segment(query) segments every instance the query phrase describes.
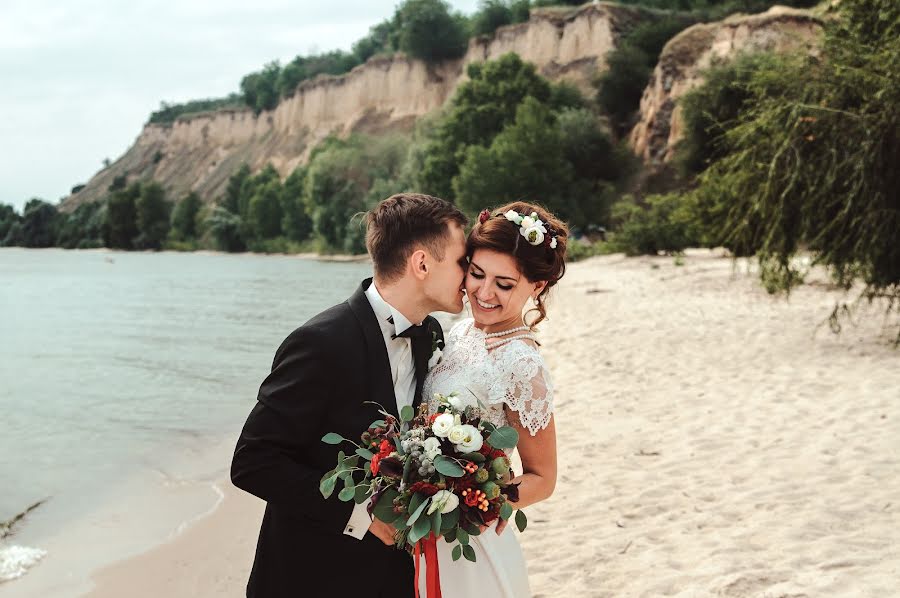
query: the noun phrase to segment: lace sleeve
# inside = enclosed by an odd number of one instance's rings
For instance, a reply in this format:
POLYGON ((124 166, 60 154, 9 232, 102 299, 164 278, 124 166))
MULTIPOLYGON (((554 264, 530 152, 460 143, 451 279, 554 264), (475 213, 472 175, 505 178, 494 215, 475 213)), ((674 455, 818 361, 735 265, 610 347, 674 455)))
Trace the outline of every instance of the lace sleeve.
POLYGON ((497 357, 498 373, 489 384, 488 398, 491 403, 503 403, 518 414, 522 426, 527 429, 532 436, 549 425, 553 410, 553 387, 549 374, 539 353, 533 347, 518 343, 513 343, 497 357))

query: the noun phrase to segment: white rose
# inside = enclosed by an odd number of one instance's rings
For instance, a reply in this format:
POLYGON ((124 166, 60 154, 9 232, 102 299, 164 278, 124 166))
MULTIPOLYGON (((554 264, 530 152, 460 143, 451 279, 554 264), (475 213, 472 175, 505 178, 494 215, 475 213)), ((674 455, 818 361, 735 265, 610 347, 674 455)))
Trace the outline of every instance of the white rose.
POLYGON ((454 444, 458 444, 464 441, 466 434, 465 426, 459 425, 454 425, 450 430, 447 436, 449 441, 454 444))
POLYGON ((521 226, 524 230, 535 226, 536 224, 535 219, 530 216, 527 216, 523 218, 522 217, 521 226))
POLYGON ((504 214, 507 220, 519 224, 521 219, 520 215, 516 211, 510 210, 504 214))
POLYGON ((459 504, 459 499, 457 495, 447 490, 439 490, 433 497, 427 511, 427 515, 431 515, 440 508, 441 514, 446 514, 456 509, 459 504))
POLYGON ((524 238, 531 244, 536 246, 541 244, 544 240, 544 233, 541 229, 541 227, 533 226, 527 229, 523 229, 521 233, 524 238))
POLYGON ((432 424, 432 430, 437 437, 445 438, 454 426, 454 419, 452 415, 448 413, 444 413, 439 415, 432 424))
POLYGON ((438 348, 433 353, 431 357, 428 362, 428 369, 435 367, 440 361, 442 357, 442 350, 438 348))
POLYGON ((557 242, 557 238, 555 237, 554 237, 551 239, 550 246, 551 249, 556 249, 558 244, 557 242))
POLYGON ((483 445, 483 438, 478 429, 471 425, 465 425, 460 427, 464 430, 464 437, 462 441, 457 443, 456 450, 461 453, 469 453, 479 451, 483 445))
POLYGON ((425 455, 428 459, 433 461, 436 457, 441 454, 440 441, 435 437, 428 437, 424 442, 424 449, 425 455))
POLYGON ((468 395, 464 398, 457 395, 453 395, 447 398, 449 403, 455 410, 462 412, 469 406, 477 406, 475 401, 470 397, 468 395))

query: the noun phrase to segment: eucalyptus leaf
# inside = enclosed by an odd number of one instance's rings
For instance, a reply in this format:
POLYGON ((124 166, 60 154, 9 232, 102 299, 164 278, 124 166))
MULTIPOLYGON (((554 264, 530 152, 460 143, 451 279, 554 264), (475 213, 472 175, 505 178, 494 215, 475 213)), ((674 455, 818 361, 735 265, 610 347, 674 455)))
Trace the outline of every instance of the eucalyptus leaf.
POLYGON ((452 559, 453 561, 457 561, 461 558, 462 554, 462 545, 458 545, 453 548, 452 553, 452 559))
POLYGON ((430 503, 430 497, 421 503, 412 513, 406 523, 411 526, 418 520, 428 504, 430 503))
POLYGON ((459 507, 450 512, 442 515, 442 519, 441 526, 442 530, 446 530, 451 529, 457 526, 459 520, 460 514, 459 507))
POLYGON ((323 436, 322 441, 327 444, 336 445, 347 440, 340 435, 335 433, 328 433, 323 436))
POLYGON ((469 534, 463 529, 461 528, 457 531, 456 538, 462 545, 467 545, 469 542, 469 534))
POLYGON ((513 509, 510 504, 507 502, 501 506, 499 515, 502 520, 507 520, 511 517, 513 513, 513 509))
POLYGON ((412 420, 415 416, 415 412, 413 408, 409 405, 405 405, 401 410, 400 414, 402 423, 408 422, 412 420))
POLYGON ((326 499, 330 497, 334 490, 336 485, 337 477, 334 473, 330 472, 332 474, 322 478, 319 486, 320 492, 326 499))
POLYGON ((465 545, 463 548, 463 554, 467 560, 472 562, 476 562, 476 556, 473 548, 469 545, 465 545))
POLYGON ((408 507, 408 512, 412 513, 424 502, 428 498, 421 494, 413 494, 410 500, 408 507))
POLYGON ((512 449, 517 445, 519 437, 517 431, 513 428, 508 426, 504 426, 493 431, 488 438, 487 441, 491 446, 497 449, 512 449))
POLYGON ((474 452, 472 453, 468 453, 461 455, 461 458, 467 460, 477 463, 484 463, 486 459, 485 460, 485 456, 478 452, 474 452))
POLYGON ((384 427, 386 427, 387 424, 386 424, 385 420, 379 419, 380 420, 376 420, 370 424, 369 428, 384 427))
POLYGON ((451 543, 456 541, 457 535, 457 529, 451 529, 443 533, 443 537, 447 543, 451 543))
POLYGON ((351 486, 346 486, 339 492, 338 498, 342 501, 347 502, 353 500, 355 493, 355 487, 351 486))
POLYGON ((357 486, 355 491, 354 500, 355 504, 363 504, 368 498, 370 489, 368 485, 362 484, 357 486))
POLYGON ((431 516, 431 531, 436 537, 440 535, 441 532, 442 516, 440 509, 437 509, 431 516))
POLYGON ((519 532, 523 532, 526 528, 527 524, 527 518, 525 514, 522 510, 517 510, 515 517, 515 522, 519 532))
POLYGON ((393 500, 400 495, 395 488, 390 488, 381 494, 373 510, 373 515, 380 520, 387 523, 393 523, 400 518, 400 514, 394 512, 393 507, 393 500))
POLYGON ((442 455, 438 455, 433 462, 435 469, 444 476, 453 477, 463 477, 465 474, 465 470, 454 461, 447 457, 442 455))
POLYGON ((364 459, 368 461, 371 461, 374 455, 371 451, 363 448, 357 448, 355 452, 364 459))
POLYGON ((410 543, 414 544, 426 536, 427 536, 431 529, 431 522, 429 517, 419 517, 412 526, 408 539, 410 543))

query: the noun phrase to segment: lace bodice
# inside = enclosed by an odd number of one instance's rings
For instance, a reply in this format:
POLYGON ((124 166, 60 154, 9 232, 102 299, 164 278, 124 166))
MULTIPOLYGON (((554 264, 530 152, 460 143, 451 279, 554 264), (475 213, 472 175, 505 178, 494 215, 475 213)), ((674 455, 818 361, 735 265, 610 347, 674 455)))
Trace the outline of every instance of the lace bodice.
POLYGON ((475 327, 473 319, 466 319, 456 324, 449 332, 441 361, 431 369, 424 384, 423 396, 428 398, 430 411, 436 411, 435 393, 447 395, 455 391, 461 396, 474 394, 482 405, 484 419, 498 426, 509 425, 504 405, 518 413, 521 424, 532 436, 549 425, 553 409, 553 386, 540 353, 534 346, 522 340, 516 340, 488 350, 484 333, 475 327))

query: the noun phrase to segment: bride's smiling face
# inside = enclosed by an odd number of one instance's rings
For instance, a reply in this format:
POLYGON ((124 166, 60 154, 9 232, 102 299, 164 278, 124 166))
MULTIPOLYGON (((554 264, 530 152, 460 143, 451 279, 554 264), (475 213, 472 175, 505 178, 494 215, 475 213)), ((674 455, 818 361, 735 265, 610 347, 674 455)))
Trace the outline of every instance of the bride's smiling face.
POLYGON ((503 329, 509 326, 518 326, 522 324, 523 310, 528 299, 537 294, 545 286, 540 282, 530 282, 520 271, 515 259, 510 255, 486 249, 477 249, 471 257, 465 280, 465 288, 475 322, 483 327, 490 326, 503 329))

